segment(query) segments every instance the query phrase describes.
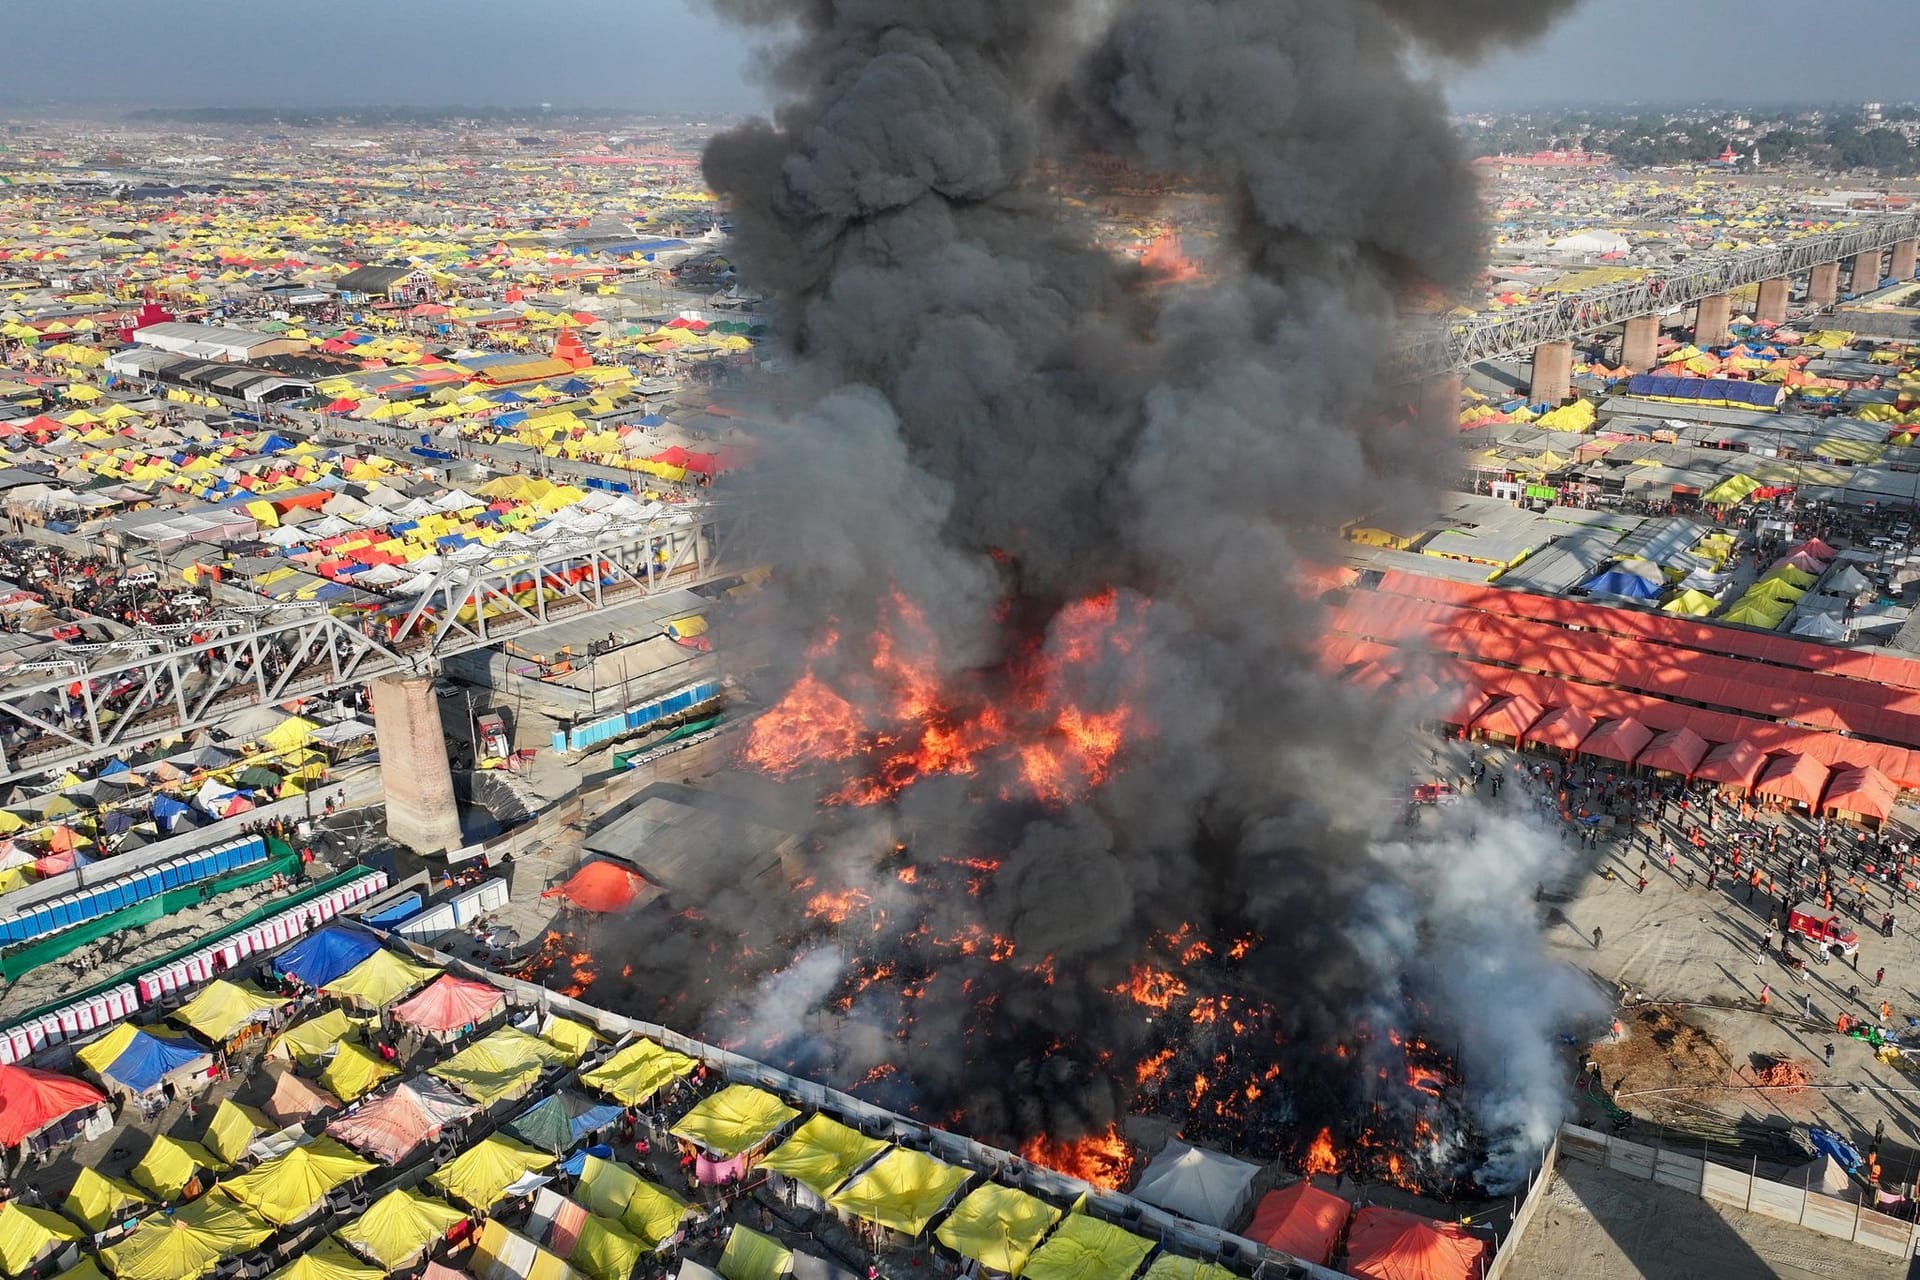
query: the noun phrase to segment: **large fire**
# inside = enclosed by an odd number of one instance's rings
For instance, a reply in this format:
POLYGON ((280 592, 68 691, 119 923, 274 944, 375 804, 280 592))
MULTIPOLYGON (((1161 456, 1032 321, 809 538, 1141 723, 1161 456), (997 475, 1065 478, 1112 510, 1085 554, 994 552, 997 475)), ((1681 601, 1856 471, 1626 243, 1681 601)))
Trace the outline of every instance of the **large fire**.
POLYGON ((1056 1140, 1042 1136, 1033 1138, 1021 1146, 1018 1153, 1023 1159, 1078 1179, 1098 1188, 1116 1190, 1124 1186, 1130 1177, 1136 1154, 1115 1126, 1110 1126, 1107 1130, 1072 1141, 1056 1140))

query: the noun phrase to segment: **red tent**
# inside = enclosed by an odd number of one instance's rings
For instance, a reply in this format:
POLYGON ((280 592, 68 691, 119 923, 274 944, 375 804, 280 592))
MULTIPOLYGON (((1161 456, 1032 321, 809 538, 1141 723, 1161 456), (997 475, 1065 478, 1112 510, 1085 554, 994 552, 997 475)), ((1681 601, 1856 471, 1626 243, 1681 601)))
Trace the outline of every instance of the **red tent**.
POLYGON ((1823 807, 1829 811, 1837 811, 1883 820, 1889 816, 1897 799, 1898 789, 1879 770, 1868 766, 1860 768, 1849 768, 1835 773, 1827 790, 1823 807))
POLYGON ((1653 731, 1631 716, 1623 716, 1609 721, 1582 741, 1578 750, 1582 754, 1631 764, 1643 749, 1649 745, 1654 736, 1653 731))
POLYGON ((1340 1197, 1315 1187, 1304 1179, 1281 1190, 1270 1192, 1262 1199, 1252 1222, 1243 1235, 1266 1246, 1320 1266, 1327 1265, 1335 1244, 1351 1210, 1351 1204, 1340 1197))
POLYGON ((1638 756, 1638 764, 1642 767, 1689 777, 1709 752, 1709 745, 1705 738, 1685 727, 1657 735, 1638 756))
POLYGON ((0 1065, 0 1147, 16 1146, 77 1111, 88 1109, 106 1102, 106 1095, 86 1082, 56 1073, 10 1065, 0 1065))
POLYGON ((1803 805, 1810 809, 1817 808, 1830 772, 1826 765, 1811 756, 1794 753, 1783 753, 1772 758, 1754 789, 1757 794, 1803 805))
POLYGON ((1356 1214, 1348 1245, 1347 1275, 1375 1280, 1473 1280, 1480 1276, 1486 1244, 1455 1224, 1435 1222, 1404 1211, 1369 1205, 1356 1214))
POLYGON ((1514 695, 1503 698, 1481 713, 1472 727, 1482 732, 1497 735, 1518 741, 1529 727, 1541 716, 1543 710, 1540 705, 1524 695, 1514 695))
POLYGON ((493 1015, 504 1004, 505 994, 493 985, 443 974, 411 998, 395 1006, 391 1012, 395 1020, 431 1032, 446 1032, 481 1023, 493 1015))
POLYGON ((598 913, 609 913, 624 910, 644 896, 649 897, 657 895, 658 891, 636 872, 611 862, 597 861, 582 866, 569 880, 544 892, 543 897, 560 897, 585 910, 598 913))
POLYGON ((1693 774, 1696 779, 1737 786, 1744 790, 1751 790, 1757 777, 1766 763, 1765 754, 1745 738, 1713 748, 1702 761, 1693 774))
POLYGON ((1552 709, 1532 726, 1524 737, 1523 744, 1560 750, 1574 750, 1592 731, 1594 724, 1592 717, 1575 707, 1568 706, 1552 709))

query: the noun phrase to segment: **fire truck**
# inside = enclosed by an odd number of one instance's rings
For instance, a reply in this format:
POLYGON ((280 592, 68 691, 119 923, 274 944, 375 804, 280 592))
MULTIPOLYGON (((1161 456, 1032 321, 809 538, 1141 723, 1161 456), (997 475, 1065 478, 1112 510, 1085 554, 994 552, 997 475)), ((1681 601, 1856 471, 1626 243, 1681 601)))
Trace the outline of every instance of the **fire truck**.
POLYGON ((1834 948, 1846 956, 1858 950, 1859 938, 1856 932, 1846 928, 1837 915, 1821 913, 1818 907, 1810 903, 1799 903, 1788 914, 1787 929, 1790 933, 1797 934, 1823 947, 1834 948))
POLYGON ((1409 802, 1414 805, 1450 805, 1458 802, 1461 798, 1455 787, 1443 782, 1415 783, 1410 789, 1409 802))

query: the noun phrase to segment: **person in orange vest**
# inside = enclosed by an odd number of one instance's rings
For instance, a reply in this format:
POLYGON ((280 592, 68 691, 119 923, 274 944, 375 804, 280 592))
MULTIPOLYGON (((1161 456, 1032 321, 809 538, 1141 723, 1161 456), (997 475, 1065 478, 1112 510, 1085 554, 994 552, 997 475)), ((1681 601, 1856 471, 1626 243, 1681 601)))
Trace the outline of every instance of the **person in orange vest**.
POLYGON ((1758 1000, 1759 1006, 1764 1010, 1769 1006, 1771 997, 1771 989, 1769 983, 1763 983, 1759 993, 1758 1000))
POLYGON ((1883 1027, 1890 1018, 1892 1013, 1891 1005, 1887 1000, 1883 999, 1880 1005, 1880 1022, 1883 1027))

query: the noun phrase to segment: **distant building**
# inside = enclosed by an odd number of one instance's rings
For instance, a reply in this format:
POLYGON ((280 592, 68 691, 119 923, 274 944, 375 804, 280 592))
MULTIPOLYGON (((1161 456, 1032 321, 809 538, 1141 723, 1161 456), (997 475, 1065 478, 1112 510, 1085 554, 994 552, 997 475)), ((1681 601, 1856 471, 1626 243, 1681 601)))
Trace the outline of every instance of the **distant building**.
POLYGON ((424 269, 406 265, 369 265, 352 270, 333 283, 343 302, 377 302, 416 303, 431 300, 434 295, 434 287, 430 274, 424 269))
POLYGON ((132 342, 165 352, 214 362, 241 363, 269 356, 295 353, 308 349, 307 341, 290 339, 281 334, 203 324, 169 321, 145 325, 132 331, 132 342))

